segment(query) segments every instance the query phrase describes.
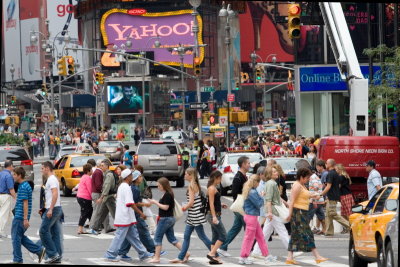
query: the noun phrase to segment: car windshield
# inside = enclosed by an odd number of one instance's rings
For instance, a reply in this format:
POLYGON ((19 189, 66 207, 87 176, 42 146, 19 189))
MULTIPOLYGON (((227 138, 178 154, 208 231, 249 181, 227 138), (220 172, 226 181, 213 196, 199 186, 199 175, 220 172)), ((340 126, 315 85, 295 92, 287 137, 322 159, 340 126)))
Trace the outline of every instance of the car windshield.
POLYGON ((113 146, 115 147, 119 146, 119 142, 108 142, 102 141, 99 143, 99 147, 113 146))
POLYGON ((228 164, 237 164, 238 159, 242 156, 246 156, 249 157, 250 162, 257 162, 257 163, 263 159, 262 155, 258 153, 253 153, 255 154, 244 154, 246 155, 241 154, 237 154, 229 155, 228 158, 228 164))
POLYGON ((86 156, 72 157, 70 165, 70 167, 81 167, 86 164, 89 159, 93 159, 97 162, 98 159, 102 160, 104 159, 108 159, 108 158, 102 155, 95 155, 91 156, 86 156))
POLYGON ((30 159, 25 150, 21 148, 22 149, 14 149, 6 150, 4 149, 0 150, 0 162, 5 162, 6 160, 19 161, 28 160, 30 159))
POLYGON ((179 132, 164 132, 161 137, 161 139, 180 139, 181 137, 181 133, 179 132))
POLYGON ((138 154, 141 155, 152 155, 156 154, 161 155, 176 155, 177 153, 177 148, 175 144, 157 143, 142 143, 139 147, 138 154))
POLYGON ((296 164, 299 160, 303 160, 304 159, 296 158, 290 158, 280 159, 276 158, 273 160, 276 160, 277 164, 279 164, 282 168, 283 170, 288 171, 297 171, 296 164))

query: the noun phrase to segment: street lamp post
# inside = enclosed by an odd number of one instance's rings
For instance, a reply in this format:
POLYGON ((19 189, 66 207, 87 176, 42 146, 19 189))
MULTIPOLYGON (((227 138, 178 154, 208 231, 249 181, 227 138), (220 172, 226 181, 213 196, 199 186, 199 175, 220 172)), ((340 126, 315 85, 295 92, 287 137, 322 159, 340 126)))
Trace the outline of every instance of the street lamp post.
MULTIPOLYGON (((225 18, 226 16, 226 25, 225 27, 226 35, 225 39, 226 51, 227 77, 227 81, 228 97, 231 93, 231 87, 232 89, 231 79, 230 50, 231 39, 230 32, 230 18, 234 16, 235 12, 230 8, 230 4, 227 5, 227 8, 225 8, 225 4, 223 1, 223 5, 219 13, 219 17, 225 18)), ((230 101, 228 101, 228 121, 227 138, 227 142, 228 148, 230 145, 230 101)))
POLYGON ((12 92, 13 96, 15 95, 15 91, 14 76, 15 68, 13 64, 12 63, 10 69, 12 80, 12 92))
POLYGON ((185 49, 181 43, 179 46, 173 49, 173 50, 177 52, 180 57, 180 61, 181 77, 181 89, 182 109, 182 128, 184 132, 186 129, 186 125, 185 98, 185 93, 184 76, 183 74, 184 70, 184 61, 185 49))
MULTIPOLYGON (((190 5, 193 7, 193 11, 191 14, 193 17, 193 22, 192 31, 194 35, 194 39, 195 51, 194 55, 195 57, 199 57, 200 53, 199 52, 199 46, 197 37, 199 30, 199 28, 197 20, 197 16, 198 14, 197 9, 200 5, 201 4, 201 0, 189 0, 190 5)), ((202 112, 203 111, 199 110, 197 112, 198 140, 202 140, 202 112)), ((198 76, 196 76, 196 84, 197 98, 197 102, 200 103, 201 101, 200 85, 200 81, 198 76)))

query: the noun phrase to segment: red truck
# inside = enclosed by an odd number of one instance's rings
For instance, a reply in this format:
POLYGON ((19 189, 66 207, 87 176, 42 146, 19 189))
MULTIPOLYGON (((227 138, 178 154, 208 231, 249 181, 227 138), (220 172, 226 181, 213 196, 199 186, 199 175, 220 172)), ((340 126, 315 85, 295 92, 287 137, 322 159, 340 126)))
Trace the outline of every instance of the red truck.
POLYGON ((368 196, 366 182, 368 174, 365 168, 367 160, 374 160, 376 163, 376 168, 380 173, 383 178, 383 183, 388 183, 398 181, 400 161, 399 156, 399 141, 397 137, 379 136, 332 136, 321 138, 318 148, 318 159, 326 160, 330 158, 334 159, 338 163, 343 164, 352 180, 351 189, 356 202, 367 200, 368 196))

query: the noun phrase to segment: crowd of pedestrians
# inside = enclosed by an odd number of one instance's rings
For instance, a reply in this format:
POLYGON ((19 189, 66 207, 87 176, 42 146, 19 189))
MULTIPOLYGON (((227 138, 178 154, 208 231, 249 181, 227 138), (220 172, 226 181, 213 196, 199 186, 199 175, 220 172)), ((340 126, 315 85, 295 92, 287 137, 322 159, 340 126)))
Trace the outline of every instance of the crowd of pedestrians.
MULTIPOLYGON (((284 247, 288 252, 286 264, 296 264, 294 252, 312 252, 317 263, 328 260, 319 254, 314 239, 315 234, 330 236, 334 235, 333 219, 343 226, 343 235, 349 232, 349 216, 354 202, 350 189, 351 180, 343 166, 332 159, 325 161, 316 159, 316 148, 319 138, 288 137, 283 135, 278 137, 266 136, 233 141, 232 145, 252 146, 265 155, 280 153, 294 153, 313 159, 311 168, 299 168, 291 191, 290 200, 286 194, 286 185, 283 170, 272 158, 255 166, 250 177, 246 175, 250 168, 249 158, 242 156, 238 160, 239 171, 235 174, 232 184, 232 197, 235 202, 241 199, 242 212, 234 211, 233 225, 227 232, 223 222, 222 210, 229 207, 221 201, 220 187, 222 172, 210 170, 219 152, 228 150, 223 143, 218 147, 211 141, 198 143, 198 160, 196 168, 189 168, 189 158, 185 156, 185 179, 188 185, 186 194, 187 202, 180 208, 169 181, 163 177, 157 180, 157 187, 161 194, 160 200, 155 200, 143 174, 143 167, 139 165, 133 166, 129 148, 125 147, 121 164, 112 172, 109 160, 88 160, 84 167, 80 183, 72 190, 77 191, 77 202, 80 208, 77 234, 99 234, 103 230, 107 233, 114 232, 114 237, 104 256, 108 261, 133 260, 128 254, 132 245, 141 261, 149 259, 148 263, 160 263, 160 257, 167 253, 162 249, 164 236, 179 251, 171 263, 187 263, 190 258, 190 241, 194 230, 208 251, 205 255, 211 264, 223 264, 222 257, 231 257, 227 249, 241 231, 245 230, 240 253, 239 264, 252 264, 250 257, 261 258, 267 263, 276 262, 277 258, 267 246, 273 232, 278 234, 284 247), (176 238, 174 228, 179 215, 177 208, 186 213, 183 243, 176 238), (203 193, 199 180, 208 177, 207 191, 203 193), (156 224, 150 208, 153 204, 159 210, 156 224), (204 227, 207 222, 211 227, 211 238, 208 237, 204 227), (337 203, 341 202, 341 216, 337 212, 337 203), (309 226, 315 217, 317 222, 313 229, 309 226), (109 223, 109 215, 113 217, 114 225, 109 223)), ((41 189, 40 206, 41 225, 39 230, 40 240, 34 244, 24 233, 28 229, 32 211, 32 189, 25 180, 24 168, 14 168, 12 161, 6 161, 0 176, 0 235, 4 235, 5 224, 12 217, 13 201, 15 206, 11 232, 13 248, 13 263, 23 263, 21 245, 37 257, 39 263, 44 259, 46 263, 61 263, 64 251, 62 222, 64 216, 60 201, 60 186, 51 162, 42 162, 43 185, 41 189), (19 183, 18 192, 14 192, 14 182, 19 183)), ((58 142, 73 144, 88 141, 95 147, 97 140, 91 131, 76 131, 64 134, 62 140, 50 133, 48 143, 57 151, 58 142)), ((373 161, 368 161, 367 170, 370 174, 367 181, 368 191, 370 198, 382 185, 380 176, 373 161)), ((31 134, 33 146, 41 146, 41 135, 31 134)), ((108 137, 109 132, 102 131, 101 140, 108 137)), ((180 152, 187 151, 184 144, 180 152)))

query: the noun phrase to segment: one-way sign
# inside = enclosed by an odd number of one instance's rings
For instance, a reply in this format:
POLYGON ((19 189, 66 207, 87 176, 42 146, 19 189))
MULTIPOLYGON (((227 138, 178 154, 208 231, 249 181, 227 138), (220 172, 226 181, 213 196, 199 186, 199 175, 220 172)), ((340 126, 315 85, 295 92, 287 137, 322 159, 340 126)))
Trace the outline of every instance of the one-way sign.
POLYGON ((208 105, 207 103, 191 103, 189 108, 193 110, 200 110, 205 109, 209 106, 208 105))

